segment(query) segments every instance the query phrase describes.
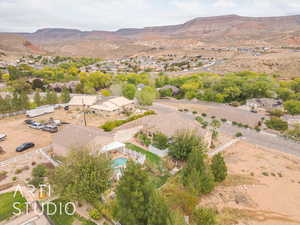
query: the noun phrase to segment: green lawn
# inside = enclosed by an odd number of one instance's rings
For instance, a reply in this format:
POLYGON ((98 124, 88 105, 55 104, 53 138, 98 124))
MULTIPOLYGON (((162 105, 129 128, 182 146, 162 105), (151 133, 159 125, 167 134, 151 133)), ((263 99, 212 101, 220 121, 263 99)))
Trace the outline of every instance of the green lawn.
POLYGON ((146 155, 147 160, 151 161, 152 163, 159 164, 161 161, 160 157, 140 147, 130 143, 126 143, 126 146, 127 148, 132 150, 143 154, 146 155))
MULTIPOLYGON (((96 225, 96 224, 84 218, 79 216, 75 213, 74 215, 68 215, 65 211, 65 204, 68 202, 58 199, 51 202, 57 206, 57 210, 55 214, 53 215, 49 215, 50 218, 54 224, 59 225, 71 225, 77 220, 79 220, 80 221, 82 225, 96 225), (62 213, 59 212, 60 202, 62 205, 62 213)), ((47 212, 47 207, 49 207, 49 213, 54 212, 55 208, 54 205, 50 204, 48 205, 44 205, 44 212, 48 213, 47 212)), ((68 212, 72 212, 73 210, 71 205, 68 209, 68 212)))
POLYGON ((22 210, 25 210, 26 206, 26 199, 19 193, 21 192, 17 192, 15 198, 14 196, 14 192, 9 192, 0 195, 0 221, 6 220, 7 219, 14 215, 14 213, 19 213, 19 211, 13 207, 15 202, 21 203, 18 205, 16 205, 16 207, 22 210))

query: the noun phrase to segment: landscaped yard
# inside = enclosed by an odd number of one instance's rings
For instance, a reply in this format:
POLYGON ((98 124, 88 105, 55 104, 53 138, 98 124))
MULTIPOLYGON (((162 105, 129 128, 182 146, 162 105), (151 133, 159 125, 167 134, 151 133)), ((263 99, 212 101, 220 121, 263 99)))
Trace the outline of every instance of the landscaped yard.
POLYGON ((126 146, 127 148, 132 150, 143 154, 146 155, 147 160, 151 161, 152 163, 159 164, 161 161, 160 157, 140 147, 130 143, 126 143, 126 146))
POLYGON ((14 215, 14 213, 19 213, 19 211, 13 207, 15 202, 19 202, 21 204, 15 206, 23 211, 26 207, 26 203, 25 205, 26 200, 18 191, 15 196, 14 198, 14 192, 6 192, 8 193, 1 194, 0 197, 0 221, 6 220, 7 219, 14 215))
MULTIPOLYGON (((52 201, 57 207, 56 213, 53 215, 49 215, 50 218, 54 224, 59 225, 70 225, 74 224, 75 221, 77 221, 81 222, 82 225, 96 225, 96 224, 86 219, 81 217, 77 214, 76 213, 73 215, 68 215, 65 211, 65 206, 67 202, 66 202, 59 199, 52 201), (60 204, 62 204, 62 213, 60 213, 60 204)), ((55 211, 55 209, 54 205, 50 204, 48 205, 44 205, 44 210, 47 214, 47 207, 49 207, 49 212, 51 213, 55 211)), ((70 204, 70 207, 67 207, 67 211, 70 213, 74 210, 70 204)))

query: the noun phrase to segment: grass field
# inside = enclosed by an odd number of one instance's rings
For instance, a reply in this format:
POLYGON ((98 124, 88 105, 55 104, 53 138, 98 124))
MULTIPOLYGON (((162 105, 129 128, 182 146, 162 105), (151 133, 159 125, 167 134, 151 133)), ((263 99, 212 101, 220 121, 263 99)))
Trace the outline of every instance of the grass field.
MULTIPOLYGON (((83 225, 96 225, 96 224, 82 217, 75 213, 74 215, 68 215, 65 210, 65 206, 67 202, 59 199, 52 201, 56 206, 57 208, 56 213, 53 215, 49 215, 50 218, 55 225, 71 225, 76 221, 82 222, 80 223, 83 225), (60 205, 62 205, 62 209, 60 214, 60 212, 60 205)), ((55 211, 55 206, 52 204, 47 204, 49 205, 44 205, 44 210, 47 214, 47 207, 49 207, 49 209, 48 209, 50 213, 55 211)), ((67 210, 70 214, 73 210, 73 209, 71 205, 68 205, 67 210)))
POLYGON ((152 163, 159 164, 161 161, 160 157, 140 147, 130 143, 126 143, 126 146, 127 148, 132 150, 143 154, 146 155, 147 160, 151 161, 152 163))
POLYGON ((26 206, 26 200, 18 191, 15 196, 14 198, 14 192, 9 192, 0 195, 0 222, 9 218, 15 214, 13 213, 18 213, 19 211, 13 207, 15 202, 21 203, 18 205, 16 205, 16 207, 22 210, 25 210, 26 206))

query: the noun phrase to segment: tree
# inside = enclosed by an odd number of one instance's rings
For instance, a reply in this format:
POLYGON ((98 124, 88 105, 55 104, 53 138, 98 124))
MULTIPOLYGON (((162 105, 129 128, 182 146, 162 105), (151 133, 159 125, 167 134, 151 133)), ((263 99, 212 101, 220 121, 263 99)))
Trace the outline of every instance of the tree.
POLYGON ((44 85, 43 81, 40 79, 34 79, 32 83, 32 89, 35 89, 33 90, 38 89, 42 89, 44 85))
POLYGON ((133 99, 134 99, 136 92, 136 88, 134 84, 127 84, 123 86, 122 91, 122 95, 127 98, 132 100, 133 99))
POLYGON ((214 186, 214 179, 209 167, 206 161, 205 160, 207 156, 205 153, 203 148, 195 147, 189 155, 187 163, 182 173, 182 179, 184 186, 185 186, 191 191, 197 194, 205 194, 209 193, 213 190, 214 186))
POLYGON ((45 103, 48 104, 57 104, 58 102, 58 97, 55 91, 47 91, 46 96, 45 103))
POLYGON ((170 145, 169 150, 169 154, 173 159, 178 160, 183 160, 183 161, 187 160, 188 156, 192 151, 192 149, 196 148, 196 147, 201 149, 206 150, 206 146, 202 138, 196 135, 194 131, 188 130, 182 130, 177 132, 173 138, 172 144, 170 145))
POLYGON ((67 103, 71 100, 70 93, 68 89, 64 88, 62 91, 61 98, 61 102, 63 103, 67 103))
POLYGON ((149 199, 151 195, 151 188, 149 183, 149 179, 146 172, 141 169, 141 166, 133 162, 129 162, 123 176, 120 181, 116 191, 116 195, 117 207, 114 212, 116 217, 122 225, 133 225, 131 224, 139 225, 143 225, 147 224, 148 220, 148 205, 149 199))
POLYGON ((207 208, 197 208, 193 213, 192 218, 195 224, 196 225, 212 225, 216 224, 216 214, 215 210, 207 208))
POLYGON ((277 117, 271 117, 271 119, 266 121, 265 123, 267 127, 274 130, 281 131, 281 132, 287 130, 288 128, 288 123, 277 117))
POLYGON ((159 132, 155 134, 153 138, 153 146, 157 147, 159 149, 167 149, 168 147, 168 141, 169 141, 167 136, 160 132, 159 132))
POLYGON ((37 89, 34 95, 34 101, 37 106, 41 106, 42 104, 42 99, 40 95, 40 91, 41 90, 37 89))
POLYGON ((219 154, 214 155, 212 159, 211 169, 214 176, 214 178, 216 182, 220 182, 224 181, 227 175, 227 167, 225 163, 224 159, 221 154, 222 153, 217 153, 219 154))
POLYGON ((111 185, 112 169, 112 165, 111 161, 106 156, 102 154, 98 155, 92 155, 89 149, 81 148, 73 149, 63 162, 61 166, 55 168, 54 172, 49 176, 49 182, 53 185, 54 189, 60 197, 67 199, 71 201, 86 201, 90 203, 94 203, 96 201, 100 198, 102 193, 106 191, 111 185))
POLYGON ((150 197, 147 210, 148 214, 147 212, 148 221, 147 225, 173 225, 174 223, 173 219, 171 215, 171 212, 164 200, 157 191, 153 191, 151 196, 150 197))
POLYGON ((288 137, 297 141, 300 141, 300 124, 298 123, 299 124, 294 124, 291 130, 290 128, 286 133, 286 134, 288 137))
POLYGON ((140 91, 138 91, 136 96, 138 100, 139 104, 144 105, 152 105, 153 102, 157 96, 157 92, 156 91, 153 87, 147 86, 140 91))
POLYGON ((288 101, 287 100, 284 104, 284 108, 288 111, 289 114, 294 115, 299 115, 300 113, 300 101, 292 100, 288 101))
POLYGON ((20 108, 23 109, 29 109, 30 107, 30 103, 28 95, 26 93, 22 92, 20 95, 20 104, 21 104, 20 108))
POLYGON ((172 217, 169 209, 161 196, 155 191, 153 186, 149 183, 150 181, 147 173, 142 169, 141 165, 135 163, 131 161, 127 165, 127 167, 124 172, 124 174, 120 181, 116 191, 116 207, 113 212, 115 216, 119 221, 123 225, 133 225, 131 224, 140 225, 172 225, 173 223, 172 217))

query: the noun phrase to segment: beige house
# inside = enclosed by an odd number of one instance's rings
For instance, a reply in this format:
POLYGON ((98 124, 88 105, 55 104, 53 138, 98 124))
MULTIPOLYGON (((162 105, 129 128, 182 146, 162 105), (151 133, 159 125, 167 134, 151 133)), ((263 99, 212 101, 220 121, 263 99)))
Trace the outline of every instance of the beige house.
POLYGON ((83 147, 87 147, 94 151, 96 151, 100 149, 106 145, 112 143, 114 140, 112 134, 104 132, 98 128, 78 126, 72 125, 67 125, 63 130, 54 135, 52 140, 52 144, 53 154, 61 156, 67 156, 70 151, 77 148, 83 147))
POLYGON ((96 104, 97 101, 100 100, 101 97, 98 95, 76 95, 72 97, 68 105, 71 107, 82 107, 84 106, 89 107, 95 104, 96 104))
POLYGON ((134 101, 128 99, 124 97, 114 97, 116 98, 112 98, 100 104, 98 104, 91 106, 91 109, 95 110, 96 113, 107 115, 111 115, 116 113, 120 113, 124 111, 132 111, 136 108, 135 107, 134 101))
POLYGON ((143 130, 152 133, 161 132, 169 137, 173 136, 180 130, 190 130, 195 131, 198 135, 202 137, 209 147, 210 147, 212 139, 212 132, 207 129, 203 129, 199 123, 187 117, 182 114, 175 112, 170 113, 163 113, 144 117, 126 124, 117 129, 117 132, 121 132, 123 130, 127 130, 135 128, 136 133, 141 130, 143 130))

